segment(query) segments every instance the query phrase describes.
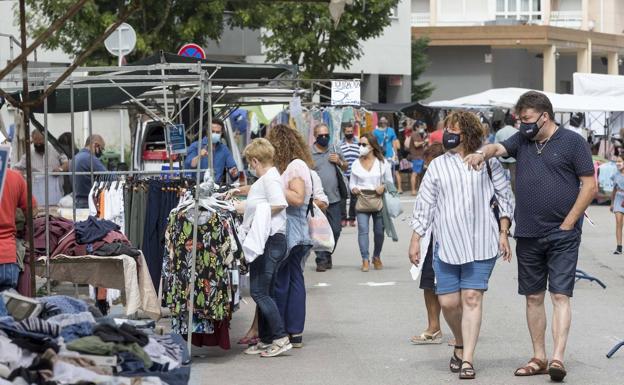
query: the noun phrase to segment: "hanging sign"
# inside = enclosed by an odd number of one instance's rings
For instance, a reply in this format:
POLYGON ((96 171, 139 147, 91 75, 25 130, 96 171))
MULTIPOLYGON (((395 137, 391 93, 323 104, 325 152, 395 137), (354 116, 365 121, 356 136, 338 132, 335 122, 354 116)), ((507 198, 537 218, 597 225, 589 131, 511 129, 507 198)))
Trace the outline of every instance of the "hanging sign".
POLYGON ((0 201, 2 198, 3 188, 6 177, 11 148, 9 145, 0 145, 0 201))
POLYGON ((179 57, 180 56, 189 57, 201 59, 205 59, 206 57, 205 51, 198 45, 193 43, 189 43, 182 46, 178 52, 179 57))
POLYGON ((166 125, 166 131, 167 147, 170 154, 186 154, 187 152, 185 132, 185 124, 177 124, 175 125, 166 125))
POLYGON ((331 105, 350 105, 359 106, 361 100, 360 81, 358 80, 344 81, 346 80, 338 80, 332 81, 331 96, 331 105))

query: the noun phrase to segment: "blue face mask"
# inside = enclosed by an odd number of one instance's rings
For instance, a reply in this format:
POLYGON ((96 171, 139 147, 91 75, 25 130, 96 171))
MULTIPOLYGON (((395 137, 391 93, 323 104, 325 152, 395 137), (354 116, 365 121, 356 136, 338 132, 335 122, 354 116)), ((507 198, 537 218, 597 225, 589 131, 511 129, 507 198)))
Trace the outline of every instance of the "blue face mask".
POLYGON ((449 132, 445 130, 443 134, 443 145, 446 150, 450 150, 455 148, 460 145, 461 139, 461 138, 460 134, 457 134, 449 132))
POLYGON ((321 135, 320 134, 317 138, 316 142, 319 146, 323 147, 327 147, 329 143, 329 136, 321 135))
POLYGON ((221 134, 213 133, 212 133, 211 138, 211 142, 214 144, 219 143, 221 139, 221 134))
POLYGON ((542 123, 542 126, 539 126, 538 123, 541 116, 536 121, 531 123, 527 123, 521 122, 519 129, 522 134, 528 139, 532 139, 538 134, 540 130, 544 125, 546 123, 542 123))

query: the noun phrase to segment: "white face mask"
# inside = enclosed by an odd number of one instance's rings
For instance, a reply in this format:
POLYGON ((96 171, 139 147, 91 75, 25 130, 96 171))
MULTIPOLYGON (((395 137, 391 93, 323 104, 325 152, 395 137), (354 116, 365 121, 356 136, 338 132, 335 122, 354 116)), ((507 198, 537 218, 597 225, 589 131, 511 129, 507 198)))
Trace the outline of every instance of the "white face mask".
POLYGON ((369 146, 360 146, 359 152, 361 157, 363 157, 369 154, 370 152, 371 151, 369 146))

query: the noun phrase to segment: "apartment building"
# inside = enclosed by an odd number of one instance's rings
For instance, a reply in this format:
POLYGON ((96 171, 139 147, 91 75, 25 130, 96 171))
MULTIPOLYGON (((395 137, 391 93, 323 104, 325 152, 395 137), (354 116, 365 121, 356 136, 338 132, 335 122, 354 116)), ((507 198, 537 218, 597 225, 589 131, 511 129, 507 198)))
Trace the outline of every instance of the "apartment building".
MULTIPOLYGON (((361 42, 363 54, 361 58, 355 59, 349 66, 336 68, 334 72, 336 78, 353 78, 362 79, 362 100, 373 103, 402 103, 411 101, 411 35, 410 31, 412 26, 411 0, 400 0, 391 13, 391 22, 379 37, 361 42)), ((259 41, 260 31, 226 27, 219 42, 211 41, 204 49, 209 57, 227 60, 238 60, 256 63, 262 63, 266 62, 265 49, 259 41)), ((359 2, 356 6, 366 6, 366 3, 359 2)))
POLYGON ((539 89, 552 92, 572 93, 572 73, 577 72, 619 74, 623 72, 621 56, 624 52, 624 0, 411 0, 412 39, 427 36, 430 40, 428 51, 430 66, 420 80, 431 82, 437 87, 430 100, 448 99, 493 88, 516 87, 539 89))

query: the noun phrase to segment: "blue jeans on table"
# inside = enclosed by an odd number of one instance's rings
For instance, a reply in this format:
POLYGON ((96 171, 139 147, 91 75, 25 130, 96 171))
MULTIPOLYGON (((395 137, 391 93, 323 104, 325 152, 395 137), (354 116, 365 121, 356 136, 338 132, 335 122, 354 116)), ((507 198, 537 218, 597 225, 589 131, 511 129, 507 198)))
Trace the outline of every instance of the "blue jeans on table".
POLYGON ((311 245, 297 245, 291 249, 287 258, 282 264, 279 269, 275 283, 274 290, 274 297, 285 327, 287 333, 293 335, 302 333, 304 329, 306 310, 306 295, 303 271, 301 264, 303 257, 306 256, 311 248, 311 245))
POLYGON ((361 254, 363 260, 369 260, 369 239, 370 217, 373 221, 374 245, 373 257, 379 257, 381 252, 385 237, 384 233, 383 218, 382 211, 371 213, 357 212, 358 237, 358 241, 361 254))
POLYGON ((18 281, 20 270, 19 266, 15 263, 7 263, 3 264, 0 264, 0 292, 10 289, 17 289, 18 281))
POLYGON ((284 234, 276 234, 268 238, 265 248, 264 253, 251 263, 250 270, 250 286, 251 296, 256 303, 259 309, 258 316, 259 335, 263 343, 271 343, 272 341, 286 336, 286 334, 281 315, 274 299, 271 297, 278 270, 280 265, 286 257, 286 238, 284 234))

